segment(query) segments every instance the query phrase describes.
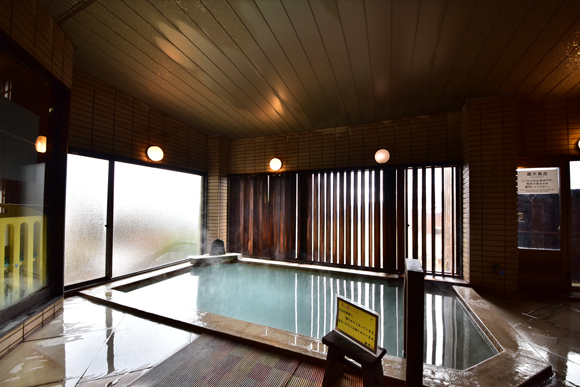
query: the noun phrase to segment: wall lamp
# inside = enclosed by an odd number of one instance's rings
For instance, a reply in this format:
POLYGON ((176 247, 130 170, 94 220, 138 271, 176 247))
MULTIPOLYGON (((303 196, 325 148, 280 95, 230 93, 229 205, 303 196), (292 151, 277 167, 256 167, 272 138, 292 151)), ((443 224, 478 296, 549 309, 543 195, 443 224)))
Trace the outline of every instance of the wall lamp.
POLYGON ((163 151, 160 147, 156 146, 150 146, 147 150, 147 155, 150 160, 155 161, 159 161, 163 159, 164 155, 163 151))
POLYGON ((377 163, 382 164, 386 163, 390 158, 390 153, 385 149, 379 149, 375 154, 375 159, 377 163))
POLYGON ((47 137, 45 136, 38 136, 36 140, 35 147, 36 151, 39 153, 46 153, 47 147, 47 137))
POLYGON ((270 168, 275 171, 281 170, 282 164, 281 160, 277 158, 273 158, 270 162, 270 168))

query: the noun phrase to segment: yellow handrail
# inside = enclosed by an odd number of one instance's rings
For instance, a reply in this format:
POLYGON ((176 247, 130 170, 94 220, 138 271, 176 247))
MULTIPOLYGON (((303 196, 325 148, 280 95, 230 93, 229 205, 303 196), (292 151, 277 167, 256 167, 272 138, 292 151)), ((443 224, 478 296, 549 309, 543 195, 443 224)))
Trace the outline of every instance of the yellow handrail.
POLYGON ((32 216, 12 217, 0 218, 0 260, 3 270, 0 271, 0 306, 11 304, 41 288, 47 283, 45 240, 45 220, 43 215, 32 216), (10 299, 6 299, 5 290, 8 286, 8 294, 10 299), (9 259, 6 265, 6 258, 9 259))

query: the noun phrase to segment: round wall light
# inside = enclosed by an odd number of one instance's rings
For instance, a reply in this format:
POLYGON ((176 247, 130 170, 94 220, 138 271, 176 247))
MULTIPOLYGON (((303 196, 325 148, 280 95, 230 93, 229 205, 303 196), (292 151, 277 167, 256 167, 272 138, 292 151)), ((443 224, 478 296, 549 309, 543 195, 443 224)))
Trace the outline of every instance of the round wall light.
POLYGON ((147 149, 147 155, 151 161, 159 161, 163 159, 164 155, 164 154, 161 148, 157 146, 152 146, 147 149))
POLYGON ((36 140, 35 147, 36 151, 39 153, 45 153, 47 148, 47 137, 45 136, 38 136, 36 140))
POLYGON ((375 159, 377 163, 382 164, 386 163, 389 159, 390 157, 390 153, 385 149, 379 149, 375 154, 375 159))
POLYGON ((277 158, 273 158, 270 162, 270 168, 275 171, 281 170, 282 164, 281 160, 277 158))

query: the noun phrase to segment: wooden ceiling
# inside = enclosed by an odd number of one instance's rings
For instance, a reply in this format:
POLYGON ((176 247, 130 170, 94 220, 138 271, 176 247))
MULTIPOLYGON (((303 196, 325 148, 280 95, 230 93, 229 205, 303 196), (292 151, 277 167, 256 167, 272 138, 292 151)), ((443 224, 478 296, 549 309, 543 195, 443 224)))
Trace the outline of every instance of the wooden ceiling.
POLYGON ((515 93, 520 99, 531 100, 580 97, 580 0, 203 0, 42 0, 75 45, 75 65, 91 74, 208 135, 219 135, 232 139, 282 134, 460 110, 467 99, 515 93))

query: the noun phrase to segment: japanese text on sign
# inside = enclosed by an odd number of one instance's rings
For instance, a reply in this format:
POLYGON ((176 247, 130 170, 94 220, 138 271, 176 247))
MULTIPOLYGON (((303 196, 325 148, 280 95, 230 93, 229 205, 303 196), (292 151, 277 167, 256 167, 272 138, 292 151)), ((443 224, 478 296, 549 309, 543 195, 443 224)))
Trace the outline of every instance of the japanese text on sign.
POLYGON ((373 353, 377 352, 377 338, 378 316, 375 312, 353 303, 338 296, 337 301, 337 311, 336 326, 335 330, 341 333, 373 353))
POLYGON ((518 194, 559 194, 558 168, 537 169, 518 169, 518 194))

